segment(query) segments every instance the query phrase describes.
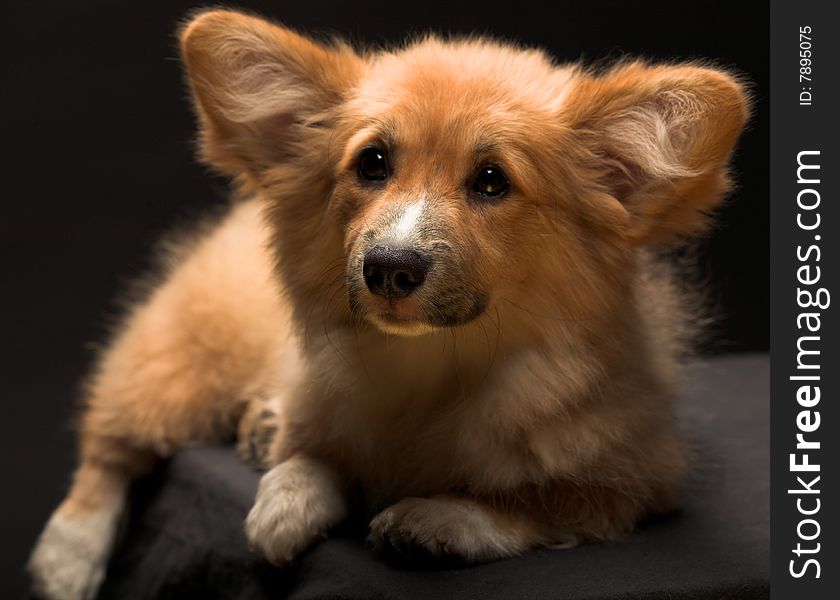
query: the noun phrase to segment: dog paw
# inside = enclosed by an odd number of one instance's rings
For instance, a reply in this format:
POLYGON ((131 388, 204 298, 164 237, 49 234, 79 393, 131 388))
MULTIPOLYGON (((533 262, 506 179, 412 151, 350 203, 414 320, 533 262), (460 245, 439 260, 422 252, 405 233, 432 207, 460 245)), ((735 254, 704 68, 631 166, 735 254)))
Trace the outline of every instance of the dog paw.
POLYGON ((94 515, 71 519, 60 514, 54 514, 41 535, 31 556, 27 567, 32 583, 32 590, 36 597, 48 600, 93 600, 104 577, 113 538, 114 525, 110 515, 94 515))
POLYGON ((260 470, 267 470, 271 465, 271 448, 278 429, 279 421, 279 400, 275 398, 251 400, 240 422, 236 448, 238 454, 248 464, 260 470))
POLYGON ((327 530, 345 517, 346 508, 339 484, 329 468, 317 461, 300 457, 294 457, 274 467, 263 476, 260 482, 255 503, 246 520, 246 533, 252 549, 260 553, 272 564, 281 565, 290 562, 300 553, 326 534, 327 530))
POLYGON ((426 557, 467 562, 485 562, 518 554, 522 551, 522 541, 512 532, 507 532, 499 528, 492 515, 472 501, 446 497, 425 498, 407 498, 379 513, 371 522, 368 540, 377 550, 387 552, 393 551, 405 557, 415 558, 426 557))

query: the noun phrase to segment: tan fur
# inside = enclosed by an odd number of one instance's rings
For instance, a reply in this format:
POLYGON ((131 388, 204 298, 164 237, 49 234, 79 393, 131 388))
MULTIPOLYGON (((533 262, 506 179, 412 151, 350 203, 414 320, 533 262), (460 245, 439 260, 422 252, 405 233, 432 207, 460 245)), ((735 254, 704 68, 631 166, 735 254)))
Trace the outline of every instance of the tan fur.
MULTIPOLYGON (((627 61, 598 76, 577 66, 556 66, 541 53, 486 41, 424 38, 397 50, 360 55, 343 44, 324 46, 276 25, 234 12, 212 11, 197 16, 182 31, 182 51, 199 116, 203 159, 237 179, 241 190, 253 196, 173 263, 166 281, 134 311, 104 356, 90 384, 81 435, 82 463, 69 498, 56 512, 66 520, 96 513, 134 477, 179 448, 232 435, 248 401, 270 398, 278 415, 269 471, 248 524, 250 542, 275 561, 288 560, 344 515, 344 485, 360 483, 372 513, 372 540, 396 547, 418 545, 430 552, 483 561, 519 553, 535 546, 615 538, 629 531, 642 516, 674 508, 684 461, 669 406, 678 381, 678 357, 691 320, 666 268, 654 264, 646 248, 698 233, 728 187, 727 161, 747 114, 747 100, 738 81, 723 71, 695 64, 659 65, 627 61), (435 269, 418 293, 391 305, 359 286, 361 258, 370 238, 408 231, 417 247, 436 252, 435 269), (512 184, 507 196, 492 202, 473 199, 467 190, 474 169, 487 162, 503 166, 512 184), (358 152, 372 143, 388 148, 393 174, 385 186, 362 186, 357 175, 358 152)), ((35 578, 50 579, 33 560, 35 578)))

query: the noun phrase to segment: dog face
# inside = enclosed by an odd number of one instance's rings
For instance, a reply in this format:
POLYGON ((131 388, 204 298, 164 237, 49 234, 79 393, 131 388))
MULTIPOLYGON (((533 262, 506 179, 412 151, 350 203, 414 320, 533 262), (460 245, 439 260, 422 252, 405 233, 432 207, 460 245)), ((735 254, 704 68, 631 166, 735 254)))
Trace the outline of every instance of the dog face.
POLYGON ((345 237, 346 277, 350 308, 388 333, 411 334, 472 322, 513 288, 526 287, 536 239, 556 234, 546 213, 549 194, 539 194, 540 166, 530 158, 552 116, 537 99, 524 96, 514 71, 538 71, 529 78, 544 83, 543 95, 561 94, 564 80, 539 54, 510 54, 493 45, 473 42, 449 44, 427 39, 405 54, 385 55, 374 62, 342 109, 341 139, 346 139, 336 170, 332 207, 345 237))
POLYGON ((726 161, 746 116, 746 100, 737 82, 725 72, 693 65, 658 67, 626 62, 597 77, 576 67, 556 67, 541 53, 479 40, 444 41, 429 37, 397 51, 361 56, 344 45, 323 46, 275 25, 236 13, 213 11, 196 18, 182 33, 182 48, 202 125, 202 150, 206 160, 275 202, 270 211, 284 279, 301 306, 315 298, 339 298, 328 282, 340 281, 346 291, 345 307, 331 307, 350 318, 367 321, 389 334, 412 335, 468 324, 491 310, 504 311, 507 303, 543 312, 554 304, 577 316, 622 302, 622 281, 636 245, 663 243, 697 231, 727 188, 726 161))

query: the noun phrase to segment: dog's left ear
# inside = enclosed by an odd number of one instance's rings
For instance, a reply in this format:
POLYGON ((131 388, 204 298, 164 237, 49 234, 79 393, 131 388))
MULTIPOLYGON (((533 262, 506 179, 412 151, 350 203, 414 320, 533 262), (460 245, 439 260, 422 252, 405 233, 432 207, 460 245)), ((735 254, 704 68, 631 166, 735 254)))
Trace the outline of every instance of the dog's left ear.
POLYGON ((286 28, 246 14, 223 10, 212 10, 199 14, 185 25, 180 33, 181 51, 200 122, 202 159, 222 171, 251 183, 258 182, 262 173, 273 165, 311 154, 318 138, 310 135, 330 120, 330 110, 340 103, 359 78, 365 61, 344 44, 328 45, 317 43, 286 28))
POLYGON ((625 238, 632 244, 663 243, 699 232, 707 221, 707 217, 729 189, 727 165, 732 149, 749 114, 749 103, 743 85, 734 77, 720 70, 693 65, 671 66, 649 66, 639 62, 623 63, 601 76, 583 75, 575 84, 563 104, 566 117, 583 146, 582 167, 593 172, 609 195, 614 208, 623 214, 625 238))

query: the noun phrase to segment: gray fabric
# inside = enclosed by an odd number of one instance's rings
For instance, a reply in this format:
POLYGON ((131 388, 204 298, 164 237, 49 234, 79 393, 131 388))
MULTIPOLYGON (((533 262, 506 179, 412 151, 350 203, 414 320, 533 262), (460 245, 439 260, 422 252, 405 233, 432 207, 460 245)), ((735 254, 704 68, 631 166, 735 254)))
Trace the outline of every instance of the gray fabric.
POLYGON ((571 550, 535 551, 518 558, 466 568, 409 567, 393 565, 374 556, 364 543, 364 523, 348 523, 285 569, 272 568, 248 552, 241 524, 255 494, 258 475, 239 461, 230 447, 185 450, 134 490, 134 504, 126 535, 115 553, 101 597, 128 600, 136 598, 214 598, 373 599, 384 598, 531 599, 708 598, 763 598, 769 596, 769 358, 765 355, 738 355, 709 360, 692 368, 679 407, 682 426, 692 447, 694 467, 683 494, 682 509, 676 514, 642 523, 638 531, 619 543, 588 545, 571 550))

